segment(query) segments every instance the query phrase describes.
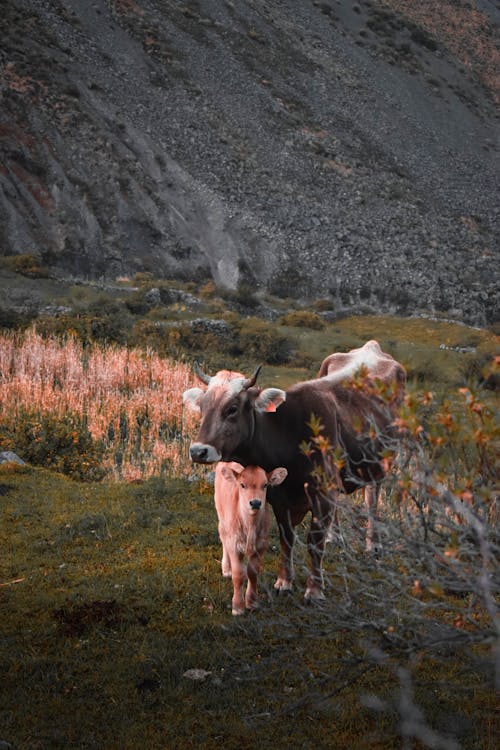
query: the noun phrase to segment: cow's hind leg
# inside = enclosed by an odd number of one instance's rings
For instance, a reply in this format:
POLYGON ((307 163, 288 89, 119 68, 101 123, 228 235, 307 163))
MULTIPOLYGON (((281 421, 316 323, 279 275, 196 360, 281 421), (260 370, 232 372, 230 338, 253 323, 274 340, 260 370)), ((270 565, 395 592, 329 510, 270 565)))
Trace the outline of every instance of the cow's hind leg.
POLYGON ((365 487, 364 494, 366 514, 367 514, 366 541, 366 551, 371 552, 376 552, 380 547, 380 543, 378 529, 378 522, 377 509, 380 486, 378 483, 374 482, 365 487))
POLYGON ((305 600, 316 600, 324 598, 323 587, 323 578, 322 563, 327 536, 333 520, 335 505, 330 499, 318 497, 312 499, 312 516, 310 530, 308 536, 308 546, 311 562, 311 571, 307 583, 305 594, 305 600))
POLYGON ((280 592, 285 591, 290 591, 293 586, 294 575, 293 558, 293 547, 295 539, 295 533, 291 521, 289 513, 286 513, 281 516, 276 515, 279 531, 281 552, 279 574, 273 587, 280 592))

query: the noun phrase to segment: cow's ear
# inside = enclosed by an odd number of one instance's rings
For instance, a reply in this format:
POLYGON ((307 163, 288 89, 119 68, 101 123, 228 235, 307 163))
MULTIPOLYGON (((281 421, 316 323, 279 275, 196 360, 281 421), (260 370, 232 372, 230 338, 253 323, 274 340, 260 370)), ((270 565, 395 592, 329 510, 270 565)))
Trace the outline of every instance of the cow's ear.
POLYGON ((276 468, 267 475, 268 477, 269 484, 275 486, 280 484, 284 481, 288 474, 287 469, 283 467, 276 468))
POLYGON ((188 408, 193 411, 200 412, 200 401, 203 396, 205 392, 200 388, 195 387, 187 390, 183 393, 183 399, 184 405, 188 408))
POLYGON ((255 401, 255 408, 260 412, 275 412, 278 407, 286 400, 286 394, 283 390, 275 388, 267 388, 260 392, 255 401))

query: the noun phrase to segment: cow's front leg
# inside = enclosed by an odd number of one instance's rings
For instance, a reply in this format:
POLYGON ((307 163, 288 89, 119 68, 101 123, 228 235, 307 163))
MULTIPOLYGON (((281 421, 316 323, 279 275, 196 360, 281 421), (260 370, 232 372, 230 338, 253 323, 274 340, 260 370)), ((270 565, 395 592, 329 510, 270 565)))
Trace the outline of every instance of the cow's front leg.
POLYGON ((250 556, 247 567, 247 572, 248 582, 245 597, 245 605, 247 609, 252 610, 257 608, 258 606, 257 577, 260 570, 260 565, 261 561, 260 554, 256 552, 250 556))
POLYGON ((308 546, 311 562, 311 571, 307 581, 305 596, 305 600, 318 600, 324 598, 323 587, 323 577, 322 564, 327 535, 332 523, 336 503, 321 497, 312 499, 312 516, 310 530, 308 536, 308 546))
POLYGON ((279 591, 288 591, 292 589, 294 577, 293 556, 293 547, 295 539, 295 532, 288 515, 281 518, 277 518, 279 530, 281 554, 280 555, 280 564, 278 577, 273 587, 279 591))

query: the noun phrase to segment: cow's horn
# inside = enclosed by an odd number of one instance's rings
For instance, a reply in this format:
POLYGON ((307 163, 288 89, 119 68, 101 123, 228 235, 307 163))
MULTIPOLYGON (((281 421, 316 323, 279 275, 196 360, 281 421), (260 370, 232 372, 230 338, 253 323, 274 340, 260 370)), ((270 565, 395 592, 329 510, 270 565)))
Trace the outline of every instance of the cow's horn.
POLYGON ((255 385, 255 383, 262 367, 262 363, 261 365, 257 366, 252 376, 244 381, 243 385, 243 389, 247 389, 255 385))
POLYGON ((211 378, 211 377, 205 374, 201 369, 199 365, 198 361, 194 360, 194 371, 196 376, 204 383, 208 385, 209 385, 211 378))

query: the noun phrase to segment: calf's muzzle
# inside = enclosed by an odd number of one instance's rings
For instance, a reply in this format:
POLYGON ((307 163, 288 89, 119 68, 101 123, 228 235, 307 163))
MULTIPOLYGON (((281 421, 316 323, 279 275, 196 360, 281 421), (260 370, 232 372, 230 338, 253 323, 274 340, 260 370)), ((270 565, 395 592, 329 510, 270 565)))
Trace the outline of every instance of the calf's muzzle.
POLYGON ((249 501, 250 508, 253 510, 259 510, 262 506, 262 501, 258 499, 253 499, 249 501))

